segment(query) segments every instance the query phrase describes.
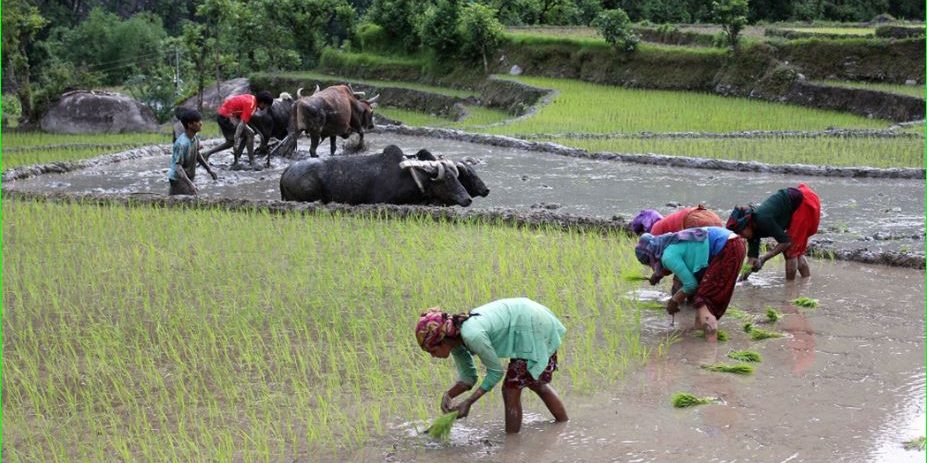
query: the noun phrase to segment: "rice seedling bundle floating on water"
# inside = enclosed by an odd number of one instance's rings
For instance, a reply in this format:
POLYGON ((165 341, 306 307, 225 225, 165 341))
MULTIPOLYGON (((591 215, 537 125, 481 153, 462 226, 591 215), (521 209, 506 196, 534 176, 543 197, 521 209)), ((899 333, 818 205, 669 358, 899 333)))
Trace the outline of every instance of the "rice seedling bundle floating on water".
POLYGON ((774 309, 772 308, 767 308, 766 314, 767 318, 768 321, 773 323, 777 321, 782 318, 782 314, 774 309))
POLYGON ((727 355, 729 358, 743 362, 761 362, 762 358, 760 354, 756 352, 752 351, 735 351, 728 354, 727 355))
POLYGON ((692 394, 684 392, 677 392, 671 398, 671 403, 676 408, 684 408, 711 403, 716 399, 712 397, 698 397, 692 394))
POLYGON ((458 411, 453 411, 435 419, 426 432, 427 432, 429 436, 435 439, 443 441, 447 441, 450 435, 451 428, 458 415, 458 411))
POLYGON ((800 297, 793 300, 792 303, 798 306, 806 308, 816 308, 818 305, 818 301, 819 300, 805 297, 800 297))
POLYGON ((701 365, 701 368, 711 371, 746 375, 753 374, 754 370, 753 365, 743 364, 744 363, 733 365, 721 363, 716 363, 718 364, 701 365))
MULTIPOLYGON (((717 341, 721 342, 725 342, 728 341, 729 337, 727 332, 723 330, 718 330, 717 333, 717 341)), ((704 331, 698 331, 696 334, 697 337, 703 338, 707 337, 704 331)))
POLYGON ((752 340, 761 340, 775 338, 783 337, 784 335, 778 332, 765 330, 753 327, 749 332, 752 340))
POLYGON ((920 436, 920 437, 906 441, 905 441, 903 445, 905 450, 909 450, 924 451, 925 449, 925 442, 927 442, 927 439, 925 439, 925 436, 920 436))

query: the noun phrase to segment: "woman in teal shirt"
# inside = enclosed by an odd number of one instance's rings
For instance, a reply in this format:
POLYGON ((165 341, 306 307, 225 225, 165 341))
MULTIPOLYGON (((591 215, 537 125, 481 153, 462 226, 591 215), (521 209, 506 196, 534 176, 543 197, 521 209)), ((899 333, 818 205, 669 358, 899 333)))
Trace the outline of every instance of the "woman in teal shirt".
POLYGON ((458 372, 458 381, 442 396, 441 407, 443 412, 458 411, 458 419, 467 416, 473 403, 494 387, 499 381, 503 381, 502 395, 505 407, 506 433, 516 433, 520 431, 522 419, 521 391, 526 386, 539 396, 558 422, 567 421, 568 417, 561 399, 549 384, 557 367, 557 350, 566 329, 548 308, 527 298, 515 298, 498 300, 473 309, 469 314, 450 315, 435 307, 422 314, 416 326, 416 337, 421 348, 437 358, 453 356, 458 372), (452 405, 452 399, 471 389, 477 383, 477 372, 472 358, 476 355, 487 369, 485 378, 473 394, 456 405, 452 405), (500 358, 511 359, 504 374, 500 358))
POLYGON ((637 258, 641 263, 652 267, 655 275, 663 275, 665 271, 672 272, 682 283, 682 288, 674 293, 667 304, 667 311, 672 314, 679 311, 679 307, 688 297, 693 299, 696 310, 695 328, 704 329, 707 340, 716 340, 717 323, 729 305, 740 269, 746 253, 745 243, 738 235, 722 227, 699 227, 656 236, 648 234, 642 235, 635 250, 637 258))

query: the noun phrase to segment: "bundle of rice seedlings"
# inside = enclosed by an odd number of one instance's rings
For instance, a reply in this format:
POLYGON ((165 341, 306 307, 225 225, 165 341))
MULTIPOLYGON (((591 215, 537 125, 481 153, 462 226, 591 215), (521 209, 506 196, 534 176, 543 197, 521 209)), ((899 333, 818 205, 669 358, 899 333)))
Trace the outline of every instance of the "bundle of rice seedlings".
MULTIPOLYGON (((726 331, 722 330, 718 330, 717 335, 717 340, 720 342, 724 342, 728 341, 729 337, 726 331)), ((701 330, 696 332, 696 336, 701 338, 705 338, 706 336, 705 332, 701 330)))
POLYGON ((816 308, 818 305, 818 301, 819 300, 805 297, 799 297, 792 301, 792 303, 798 306, 806 308, 816 308))
POLYGON ((754 328, 752 323, 747 323, 743 325, 743 329, 746 333, 750 333, 754 328))
POLYGON ((633 267, 629 268, 625 267, 620 271, 620 275, 623 280, 632 282, 641 281, 649 281, 649 278, 643 275, 642 271, 637 267, 633 267))
POLYGON ((909 450, 924 451, 925 449, 925 436, 920 436, 920 437, 906 441, 905 441, 903 445, 905 450, 909 450))
POLYGON ((775 308, 768 307, 766 312, 767 320, 772 323, 774 323, 780 319, 782 318, 782 314, 774 309, 775 308))
POLYGON ((436 418, 426 432, 427 432, 429 436, 435 439, 444 441, 448 440, 452 426, 458 415, 458 411, 455 410, 440 417, 436 418))
POLYGON ((783 334, 778 332, 770 331, 765 330, 757 328, 752 328, 749 332, 751 336, 751 339, 755 341, 760 340, 783 337, 783 334))
POLYGON ((730 306, 725 313, 726 316, 732 317, 743 321, 752 320, 753 316, 750 314, 736 307, 730 306))
POLYGON ((712 397, 698 397, 692 394, 684 392, 676 392, 671 398, 672 405, 676 408, 685 408, 698 405, 707 404, 712 402, 716 399, 712 397))
POLYGON ((665 305, 658 301, 638 301, 637 304, 641 309, 657 311, 662 311, 665 309, 665 305))
POLYGON ((721 363, 706 365, 701 365, 701 368, 716 372, 721 372, 745 375, 753 374, 754 370, 753 365, 743 364, 744 363, 733 365, 721 363))
POLYGON ((727 355, 729 358, 743 362, 761 362, 762 358, 760 354, 756 352, 752 351, 735 351, 728 354, 727 355))

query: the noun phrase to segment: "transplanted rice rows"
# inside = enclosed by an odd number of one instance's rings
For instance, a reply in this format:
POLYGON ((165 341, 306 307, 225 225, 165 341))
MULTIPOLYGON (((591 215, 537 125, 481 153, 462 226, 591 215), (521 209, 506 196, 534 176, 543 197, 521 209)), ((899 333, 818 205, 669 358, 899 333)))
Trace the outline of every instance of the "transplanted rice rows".
POLYGON ((623 153, 650 153, 743 161, 754 161, 772 164, 801 164, 845 166, 898 167, 924 167, 924 156, 925 142, 923 138, 905 137, 888 138, 884 137, 771 137, 767 138, 732 138, 728 139, 708 138, 658 138, 582 139, 554 138, 546 139, 560 144, 584 149, 592 152, 605 151, 623 153))
MULTIPOLYGON (((3 304, 4 460, 76 460, 217 461, 294 458, 324 449, 355 447, 388 425, 433 417, 440 394, 453 380, 453 367, 432 359, 416 345, 411 329, 421 309, 438 304, 451 311, 463 311, 497 298, 523 295, 546 303, 567 326, 556 387, 568 395, 592 390, 619 377, 648 354, 640 343, 639 310, 623 296, 635 285, 620 278, 620 268, 635 265, 631 243, 624 236, 514 228, 485 223, 451 224, 425 219, 391 220, 334 215, 276 216, 269 213, 54 204, 12 200, 3 202, 3 304)), ((496 396, 476 406, 497 408, 500 402, 496 396)))
POLYGON ((726 132, 756 130, 823 130, 830 127, 851 128, 887 128, 891 122, 838 112, 792 106, 784 104, 692 92, 636 89, 629 89, 574 80, 533 77, 511 78, 535 87, 556 89, 558 93, 549 105, 543 107, 533 116, 502 127, 488 129, 490 133, 522 134, 574 132, 578 133, 651 132, 726 132))
MULTIPOLYGON (((41 132, 30 132, 12 131, 4 133, 2 139, 2 170, 26 165, 85 159, 138 147, 156 144, 167 144, 171 142, 171 127, 166 125, 161 128, 161 132, 152 133, 86 134, 56 134, 41 132)), ((204 127, 200 138, 209 138, 218 137, 221 133, 216 122, 204 120, 204 127)))

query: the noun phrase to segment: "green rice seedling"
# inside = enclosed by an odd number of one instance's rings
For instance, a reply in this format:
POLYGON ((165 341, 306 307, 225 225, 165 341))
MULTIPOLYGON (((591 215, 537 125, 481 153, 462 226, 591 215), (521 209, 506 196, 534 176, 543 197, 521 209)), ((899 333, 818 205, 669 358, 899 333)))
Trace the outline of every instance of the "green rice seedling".
POLYGON ((620 274, 621 278, 626 281, 632 282, 645 281, 649 281, 648 277, 644 275, 639 266, 633 266, 629 267, 625 267, 621 269, 620 274))
POLYGON ((778 320, 782 318, 782 314, 778 311, 771 307, 767 307, 766 314, 767 321, 774 323, 778 321, 778 320))
POLYGON ((829 86, 851 88, 858 88, 896 94, 911 96, 920 98, 924 98, 925 94, 924 87, 916 85, 910 85, 866 82, 830 80, 812 82, 829 86))
POLYGON ((754 370, 753 366, 748 364, 739 364, 733 365, 721 363, 714 364, 709 364, 701 365, 701 368, 715 372, 721 372, 745 375, 753 374, 754 370))
POLYGON ((816 308, 818 305, 818 301, 819 300, 805 297, 800 297, 793 300, 792 303, 800 307, 807 308, 816 308))
POLYGON ((902 444, 905 450, 920 451, 925 451, 925 441, 927 441, 924 436, 920 436, 920 437, 906 441, 902 444))
POLYGON ((644 301, 637 301, 636 303, 638 307, 644 310, 661 311, 665 311, 665 304, 658 301, 642 300, 644 301))
POLYGON ((755 329, 753 325, 753 323, 745 323, 743 326, 743 328, 744 332, 749 333, 750 333, 755 329))
POLYGON ((743 362, 761 362, 762 358, 760 354, 754 351, 740 350, 742 351, 734 351, 727 354, 729 358, 743 362))
POLYGON ((690 393, 684 392, 676 392, 671 398, 672 405, 676 408, 684 408, 711 403, 718 399, 712 397, 698 397, 690 393))
MULTIPOLYGON (((920 137, 815 137, 777 136, 754 138, 673 138, 647 137, 607 138, 576 138, 551 136, 538 139, 595 152, 644 153, 742 161, 754 161, 772 164, 800 164, 848 166, 895 167, 924 167, 924 139, 920 137), (872 152, 884 153, 877 159, 871 157, 872 152)), ((919 126, 909 131, 923 134, 923 127, 919 126)), ((792 129, 811 130, 796 124, 792 129)), ((563 130, 543 133, 563 133, 563 130)), ((674 131, 667 127, 661 131, 674 131)))
POLYGON ((753 327, 749 332, 751 339, 755 341, 760 340, 782 337, 785 336, 781 333, 772 331, 765 330, 758 328, 753 327))
MULTIPOLYGON (((719 329, 716 334, 717 334, 717 341, 721 342, 725 342, 729 340, 728 332, 719 329)), ((700 338, 704 338, 707 336, 703 330, 696 331, 696 336, 700 338)))
POLYGON ((673 132, 680 131, 724 132, 748 130, 789 130, 798 127, 804 130, 821 130, 832 127, 886 128, 891 124, 887 121, 871 119, 839 112, 797 107, 783 104, 689 92, 676 91, 631 89, 565 79, 520 76, 516 78, 507 77, 536 87, 554 89, 558 92, 551 102, 532 116, 502 127, 490 128, 487 132, 505 134, 535 134, 639 132, 673 132), (603 100, 616 102, 591 115, 587 108, 594 107, 603 100), (716 115, 709 118, 705 114, 716 115))
POLYGON ((725 313, 725 315, 744 321, 753 320, 754 316, 738 308, 733 306, 729 306, 729 307, 725 313))
POLYGON ((458 411, 456 410, 436 418, 426 432, 427 432, 429 436, 435 439, 443 441, 447 441, 450 435, 451 429, 458 415, 458 411))

